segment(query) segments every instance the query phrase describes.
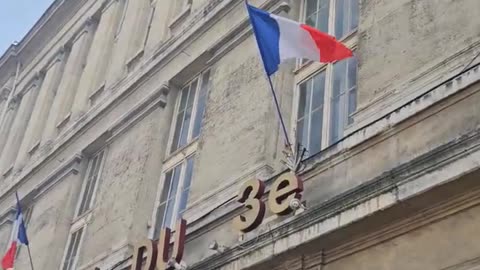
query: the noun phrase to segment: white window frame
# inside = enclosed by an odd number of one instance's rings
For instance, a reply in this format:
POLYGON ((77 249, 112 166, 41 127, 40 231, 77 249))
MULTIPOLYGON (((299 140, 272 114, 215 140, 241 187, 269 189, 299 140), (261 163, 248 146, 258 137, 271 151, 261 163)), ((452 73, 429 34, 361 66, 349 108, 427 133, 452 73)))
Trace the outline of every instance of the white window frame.
MULTIPOLYGON (((179 189, 183 190, 185 178, 185 174, 188 158, 194 158, 198 148, 198 140, 202 133, 204 118, 208 103, 207 98, 211 87, 212 75, 212 67, 207 67, 191 78, 177 93, 172 121, 167 145, 166 154, 167 158, 164 160, 163 165, 162 174, 160 178, 160 184, 157 193, 155 212, 152 217, 152 222, 154 225, 150 233, 152 236, 156 229, 166 226, 174 229, 175 218, 172 218, 171 224, 164 224, 165 213, 159 213, 162 203, 161 198, 165 184, 167 173, 179 166, 183 166, 180 175, 179 182, 179 189), (172 149, 176 128, 178 115, 183 91, 192 84, 197 79, 197 88, 192 107, 192 112, 186 144, 172 151, 172 149), (201 92, 201 88, 207 72, 209 74, 205 92, 205 100, 203 116, 200 120, 200 129, 197 137, 193 137, 193 132, 198 112, 198 104, 201 92), (161 217, 162 220, 157 220, 161 217)), ((179 204, 176 203, 174 214, 178 209, 179 204)), ((192 183, 195 176, 192 172, 192 183)), ((195 159, 193 165, 195 168, 195 159)), ((188 207, 188 201, 187 203, 186 210, 188 207)), ((175 200, 179 200, 178 196, 175 200)), ((165 211, 167 208, 165 204, 165 211)), ((181 131, 179 135, 181 137, 181 131)))
MULTIPOLYGON (((181 198, 182 193, 185 188, 185 174, 188 163, 188 159, 193 158, 193 170, 195 166, 195 151, 189 155, 182 158, 181 161, 166 169, 162 171, 161 181, 162 185, 160 189, 158 203, 159 201, 158 211, 163 203, 161 196, 163 192, 164 188, 166 188, 165 183, 166 177, 168 172, 175 170, 178 166, 182 166, 180 170, 179 182, 175 196, 175 206, 172 212, 173 214, 172 218, 169 224, 165 224, 166 210, 167 210, 168 202, 165 202, 165 212, 161 214, 162 220, 158 222, 160 222, 160 227, 167 227, 171 229, 175 229, 175 225, 177 220, 177 215, 182 216, 182 212, 180 212, 179 208, 180 204, 179 201, 181 198)), ((190 187, 191 189, 191 184, 194 177, 193 171, 190 182, 190 187)), ((168 193, 166 200, 170 198, 171 189, 168 193)), ((188 207, 188 201, 187 206, 183 211, 185 211, 188 207)))
POLYGON ((83 230, 80 238, 76 256, 75 260, 73 263, 72 270, 76 269, 82 246, 85 236, 87 229, 87 224, 91 222, 92 216, 92 211, 93 209, 97 191, 100 184, 107 154, 107 149, 108 148, 104 147, 97 151, 93 154, 89 156, 88 160, 88 164, 83 177, 83 181, 80 195, 77 202, 75 209, 75 216, 70 228, 68 239, 64 249, 63 259, 59 269, 63 270, 64 264, 68 254, 67 254, 73 235, 81 229, 83 230), (101 157, 99 160, 98 171, 92 192, 92 196, 89 203, 88 207, 83 213, 79 213, 82 202, 86 192, 86 188, 90 172, 93 168, 93 160, 101 155, 101 157))
MULTIPOLYGON (((294 73, 295 75, 295 89, 293 97, 293 102, 291 118, 291 126, 293 127, 290 132, 290 135, 295 146, 299 142, 299 138, 297 138, 297 123, 299 107, 300 91, 300 85, 309 80, 321 72, 325 72, 325 87, 323 111, 322 137, 321 146, 321 151, 331 144, 331 114, 332 112, 331 103, 333 88, 333 67, 335 63, 328 64, 324 63, 308 61, 303 63, 301 59, 297 59, 297 68, 294 73)), ((339 40, 345 45, 353 51, 357 50, 358 42, 358 26, 357 28, 346 34, 339 40)), ((333 36, 335 31, 335 4, 337 0, 330 0, 329 11, 329 18, 328 33, 333 36)), ((303 0, 301 4, 301 21, 304 22, 306 18, 306 0, 303 0)), ((357 97, 358 95, 358 68, 357 70, 357 97)), ((313 155, 317 153, 308 153, 308 155, 313 155)), ((345 129, 350 125, 346 124, 345 129)), ((357 68, 358 66, 358 56, 357 58, 357 68)))
POLYGON ((87 169, 83 179, 80 196, 77 202, 75 213, 75 219, 79 219, 91 212, 92 208, 93 208, 96 197, 97 190, 102 176, 106 158, 107 152, 106 148, 102 148, 102 149, 98 151, 94 154, 89 157, 87 169), (90 202, 88 206, 83 213, 80 213, 80 209, 84 196, 86 196, 85 191, 86 193, 86 188, 88 181, 89 174, 92 169, 94 159, 100 155, 103 157, 100 159, 100 163, 98 171, 92 192, 92 196, 90 202))
MULTIPOLYGON (((329 11, 328 30, 328 34, 335 37, 335 29, 336 9, 336 5, 338 0, 327 0, 330 2, 329 5, 329 11)), ((306 21, 306 4, 307 0, 303 0, 301 3, 301 21, 304 22, 306 21)), ((350 31, 351 32, 345 33, 341 38, 340 36, 339 40, 344 40, 354 34, 358 31, 358 25, 357 28, 350 31)))
POLYGON ((77 266, 80 255, 82 249, 83 241, 85 237, 87 227, 85 222, 77 222, 76 226, 72 226, 68 237, 67 243, 64 249, 64 253, 62 257, 62 262, 59 268, 59 270, 63 270, 66 259, 67 261, 68 250, 71 244, 72 240, 74 234, 81 230, 82 230, 82 233, 80 237, 75 258, 72 264, 71 270, 75 270, 77 266))
MULTIPOLYGON (((209 87, 210 85, 212 72, 211 68, 207 68, 197 74, 187 83, 179 90, 176 99, 175 107, 172 121, 170 131, 167 150, 167 156, 171 157, 175 156, 178 152, 184 152, 190 145, 195 144, 201 134, 202 125, 200 129, 199 135, 197 137, 193 137, 193 133, 194 123, 197 116, 198 110, 198 100, 200 96, 200 91, 203 83, 204 75, 209 72, 209 80, 205 94, 208 96, 209 87), (172 151, 173 143, 176 129, 177 121, 177 117, 179 112, 182 94, 186 87, 188 87, 197 79, 197 87, 193 103, 192 112, 191 118, 189 126, 189 130, 187 136, 187 141, 184 145, 179 147, 172 151)), ((206 106, 207 102, 205 102, 204 112, 205 114, 206 106)), ((204 116, 200 120, 202 124, 204 116)), ((179 135, 181 137, 181 130, 179 135)))

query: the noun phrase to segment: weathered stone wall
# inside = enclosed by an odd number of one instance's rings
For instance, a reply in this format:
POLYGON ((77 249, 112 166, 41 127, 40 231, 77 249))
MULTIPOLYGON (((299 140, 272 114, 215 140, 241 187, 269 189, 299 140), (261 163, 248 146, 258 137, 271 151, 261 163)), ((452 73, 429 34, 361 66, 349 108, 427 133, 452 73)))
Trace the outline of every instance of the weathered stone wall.
MULTIPOLYGON (((78 200, 82 184, 83 178, 80 174, 70 174, 62 179, 55 185, 44 193, 41 197, 32 202, 34 205, 30 220, 27 226, 27 231, 32 255, 32 259, 35 263, 35 269, 58 269, 61 264, 63 258, 66 245, 78 200)), ((30 268, 30 264, 26 247, 22 246, 16 262, 15 267, 19 269, 26 269, 30 268)))
MULTIPOLYGON (((399 87, 430 72, 439 72, 431 69, 436 65, 474 44, 479 42, 480 30, 480 20, 476 19, 478 10, 480 10, 480 2, 475 0, 446 1, 438 0, 431 1, 413 0, 401 0, 397 1, 387 0, 376 1, 362 0, 360 4, 359 45, 358 54, 360 58, 359 65, 359 108, 366 106, 373 100, 380 97, 388 92, 397 91, 401 92, 406 90, 399 87)), ((464 60, 457 65, 466 65, 473 56, 471 53, 470 58, 464 60)))
MULTIPOLYGON (((13 187, 32 191, 65 161, 87 149, 92 152, 92 142, 107 147, 106 158, 92 213, 82 245, 79 266, 89 267, 110 256, 113 251, 127 246, 148 234, 158 188, 163 185, 160 181, 177 93, 183 84, 204 68, 211 67, 211 84, 197 154, 189 204, 192 212, 206 211, 194 202, 219 195, 211 193, 227 185, 239 186, 259 168, 269 168, 278 173, 283 167, 280 162, 283 139, 276 117, 270 92, 252 35, 239 27, 247 19, 242 0, 225 8, 220 16, 194 34, 187 31, 209 20, 206 12, 196 25, 180 24, 175 31, 185 31, 175 42, 164 39, 168 34, 154 37, 163 42, 173 42, 158 52, 159 44, 148 44, 144 59, 146 65, 131 73, 112 89, 105 89, 105 99, 101 100, 82 118, 60 136, 50 149, 43 149, 40 159, 50 157, 38 165, 35 159, 24 171, 33 170, 31 174, 23 175, 20 183, 13 177, 0 183, 0 190, 9 191, 0 201, 2 212, 10 208, 13 187), (163 83, 170 84, 171 90, 165 100, 148 109, 151 92, 156 92, 163 83), (112 105, 100 110, 108 102, 112 105)), ((475 11, 480 9, 476 0, 443 1, 362 1, 359 48, 360 64, 359 94, 360 106, 367 107, 371 100, 408 81, 422 70, 471 45, 479 35, 480 26, 475 11)), ((402 123, 384 130, 381 134, 327 160, 312 158, 307 164, 315 166, 304 176, 307 205, 314 206, 351 189, 478 128, 480 124, 480 88, 479 83, 402 123)), ((33 256, 38 269, 55 269, 60 265, 83 178, 84 168, 76 177, 66 177, 36 200, 29 230, 33 256), (43 254, 48 248, 53 257, 43 254)), ((191 265, 216 254, 207 245, 214 240, 229 247, 240 244, 239 235, 232 227, 231 218, 238 213, 239 205, 232 202, 207 213, 191 225, 206 223, 188 238, 185 260, 191 265)), ((289 131, 294 86, 294 61, 282 65, 281 70, 273 79, 289 131)), ((417 239, 398 239, 399 252, 412 252, 408 245, 417 241, 433 241, 441 229, 449 229, 453 225, 445 221, 417 239)), ((381 249, 376 248, 329 265, 334 270, 357 264, 367 267, 360 258, 376 258, 381 249)), ((256 231, 245 236, 248 240, 289 218, 269 220, 256 231)), ((458 237, 456 244, 469 244, 472 250, 479 247, 465 240, 466 234, 455 230, 448 238, 458 237)), ((208 206, 217 206, 234 197, 235 189, 208 206)), ((0 228, 0 245, 5 244, 9 235, 8 225, 0 228)), ((193 1, 191 17, 204 6, 208 1, 193 1)), ((377 261, 379 270, 382 264, 396 265, 393 256, 377 261)), ((20 253, 19 269, 28 269, 25 253, 20 253)), ((444 266, 456 263, 452 257, 431 265, 444 266)), ((293 3, 292 17, 297 18, 299 4, 293 3)), ((461 225, 468 233, 473 227, 467 222, 461 225)), ((438 249, 444 253, 447 249, 442 241, 438 249)), ((384 244, 386 249, 394 250, 394 245, 384 244)), ((412 264, 412 268, 422 269, 419 264, 412 264)), ((251 1, 257 5, 264 1, 251 1)))
POLYGON ((12 224, 10 223, 3 223, 0 227, 0 251, 3 255, 4 252, 6 252, 9 241, 10 241, 12 224))
POLYGON ((102 255, 135 241, 141 236, 147 236, 148 226, 153 210, 157 186, 161 175, 157 168, 161 168, 161 158, 165 151, 164 142, 167 129, 160 124, 167 122, 159 119, 169 119, 163 115, 163 109, 157 109, 115 139, 107 146, 105 163, 96 194, 92 215, 92 222, 88 225, 83 246, 83 256, 78 265, 85 264, 102 255))
POLYGON ((450 216, 433 224, 426 226, 354 254, 326 265, 323 269, 330 270, 351 269, 370 270, 374 269, 391 270, 401 269, 422 270, 430 270, 447 269, 451 270, 470 269, 477 269, 480 263, 480 244, 477 232, 480 224, 480 207, 476 206, 458 214, 450 216))
POLYGON ((268 154, 266 151, 270 141, 275 139, 275 130, 268 128, 272 100, 269 91, 256 50, 254 40, 250 38, 240 44, 214 65, 212 76, 212 86, 208 96, 207 107, 202 133, 199 154, 196 169, 195 180, 192 184, 192 202, 200 196, 221 185, 235 176, 240 176, 264 163, 268 154), (238 57, 239 52, 242 52, 242 57, 238 57))

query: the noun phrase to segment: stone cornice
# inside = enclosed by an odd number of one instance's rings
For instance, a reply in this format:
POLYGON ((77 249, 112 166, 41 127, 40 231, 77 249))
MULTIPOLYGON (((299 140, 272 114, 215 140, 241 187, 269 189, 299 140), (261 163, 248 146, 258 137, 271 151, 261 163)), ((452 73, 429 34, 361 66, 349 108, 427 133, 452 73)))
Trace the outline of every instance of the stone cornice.
MULTIPOLYGON (((28 81, 33 74, 44 67, 58 49, 66 45, 74 38, 75 34, 82 30, 85 23, 85 17, 89 18, 95 14, 100 7, 100 3, 95 0, 80 0, 76 1, 62 1, 45 23, 54 24, 55 20, 63 20, 66 13, 71 13, 74 15, 68 17, 68 21, 59 23, 62 27, 56 32, 54 37, 43 41, 34 41, 42 45, 35 44, 33 39, 37 38, 46 34, 50 35, 52 31, 43 26, 38 29, 38 33, 35 33, 30 40, 24 39, 16 48, 15 55, 22 64, 22 68, 17 81, 18 87, 23 88, 24 84, 28 81), (22 51, 29 46, 33 46, 40 49, 37 53, 32 54, 31 50, 22 51), (30 53, 27 58, 24 54, 30 53)), ((3 66, 0 61, 0 76, 3 72, 3 66)), ((9 56, 7 60, 13 58, 9 56)), ((58 0, 55 3, 60 1, 58 0)))
POLYGON ((0 220, 6 218, 4 217, 9 216, 14 209, 15 205, 14 192, 16 188, 20 188, 21 200, 22 204, 28 204, 32 201, 37 199, 43 195, 45 191, 53 187, 57 183, 70 174, 75 174, 79 173, 79 167, 82 160, 83 156, 79 154, 75 154, 69 159, 64 162, 55 170, 33 187, 27 190, 21 187, 22 182, 17 183, 7 192, 1 195, 3 201, 0 201, 0 204, 3 204, 2 209, 8 209, 8 210, 0 214, 0 220), (7 196, 11 198, 11 202, 8 203, 6 201, 7 196), (10 207, 4 207, 6 202, 10 207))
MULTIPOLYGON (((101 129, 99 134, 90 142, 85 145, 85 149, 99 138, 102 137, 104 141, 110 141, 127 130, 131 126, 157 107, 164 107, 166 104, 166 95, 168 95, 169 89, 168 83, 162 84, 147 95, 127 112, 121 116, 113 123, 108 127, 101 129)), ((103 103, 92 109, 97 110, 97 113, 89 113, 83 116, 84 119, 81 120, 82 125, 72 127, 64 133, 54 145, 49 149, 47 153, 40 158, 27 165, 22 172, 8 183, 4 183, 1 189, 3 192, 0 197, 4 199, 13 189, 32 176, 34 172, 38 170, 48 162, 52 156, 56 154, 61 149, 70 143, 77 134, 82 133, 92 125, 98 114, 106 111, 112 107, 113 103, 103 103)), ((125 98, 124 93, 122 93, 122 97, 125 98)))

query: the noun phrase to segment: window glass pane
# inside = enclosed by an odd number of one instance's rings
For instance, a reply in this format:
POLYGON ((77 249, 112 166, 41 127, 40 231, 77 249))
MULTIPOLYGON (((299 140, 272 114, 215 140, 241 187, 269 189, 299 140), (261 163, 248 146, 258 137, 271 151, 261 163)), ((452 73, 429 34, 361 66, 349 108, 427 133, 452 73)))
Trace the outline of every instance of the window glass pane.
POLYGON ((317 13, 315 13, 311 15, 307 17, 306 16, 305 24, 310 25, 308 26, 316 27, 317 25, 316 21, 317 17, 317 13))
POLYGON ((348 103, 348 123, 349 125, 352 124, 354 119, 353 120, 352 114, 356 111, 357 101, 357 92, 356 87, 349 92, 348 103))
POLYGON ((316 153, 320 152, 321 148, 322 137, 323 117, 323 108, 320 108, 312 113, 311 120, 310 142, 308 150, 310 155, 316 154, 316 153))
POLYGON ((195 117, 194 125, 192 133, 192 138, 196 138, 200 133, 202 121, 204 115, 206 102, 207 92, 208 94, 209 76, 209 71, 208 71, 204 73, 201 86, 197 105, 197 109, 195 117))
POLYGON ((199 95, 206 95, 208 91, 208 87, 210 79, 210 71, 207 71, 203 73, 202 78, 202 82, 199 95))
POLYGON ((196 79, 192 82, 191 86, 188 99, 188 107, 190 107, 192 106, 194 102, 197 89, 198 83, 198 79, 196 79))
POLYGON ((192 112, 192 108, 190 105, 186 110, 184 119, 179 140, 178 147, 180 147, 186 145, 188 141, 188 135, 191 117, 192 112))
POLYGON ((75 233, 77 235, 76 238, 72 252, 72 255, 70 259, 70 265, 69 269, 73 269, 74 267, 75 260, 78 254, 78 250, 82 235, 83 231, 83 228, 81 229, 75 233))
POLYGON ((297 122, 297 139, 299 144, 300 144, 307 149, 309 148, 308 136, 309 134, 308 128, 309 122, 309 114, 302 119, 297 122))
POLYGON ((174 168, 173 175, 171 186, 171 187, 169 195, 169 199, 171 198, 175 198, 177 195, 179 183, 181 172, 181 164, 174 168))
POLYGON ((188 97, 188 95, 190 91, 190 87, 188 86, 184 88, 183 88, 181 92, 181 99, 179 107, 179 111, 181 111, 185 109, 188 97))
POLYGON ((174 219, 173 217, 175 205, 175 201, 172 197, 172 199, 169 199, 166 203, 166 208, 164 216, 163 224, 163 228, 164 227, 172 228, 172 223, 174 219))
POLYGON ((348 60, 344 60, 340 62, 339 62, 334 65, 333 72, 333 80, 332 97, 335 98, 339 96, 345 92, 346 90, 345 79, 346 81, 346 64, 348 60))
POLYGON ((175 128, 174 135, 172 143, 172 148, 171 150, 172 152, 178 149, 179 145, 179 141, 180 133, 182 129, 183 124, 183 120, 185 112, 186 111, 181 111, 177 116, 175 128))
POLYGON ((189 140, 188 135, 190 128, 193 105, 194 102, 198 84, 198 79, 195 79, 190 85, 182 90, 182 96, 176 123, 175 128, 174 137, 172 143, 172 152, 183 146, 187 144, 189 140))
POLYGON ((339 140, 340 136, 341 136, 340 132, 341 122, 341 114, 340 109, 341 111, 340 102, 340 97, 337 97, 332 100, 331 106, 331 110, 330 129, 331 127, 330 136, 330 143, 332 144, 339 140))
POLYGON ((82 195, 82 200, 79 208, 78 215, 79 216, 81 215, 85 212, 86 208, 86 198, 88 197, 84 195, 88 192, 88 191, 90 188, 92 181, 89 179, 88 178, 85 186, 84 193, 83 197, 82 195))
POLYGON ((74 268, 75 257, 76 258, 78 254, 78 249, 83 232, 83 228, 81 228, 81 229, 71 235, 71 239, 68 247, 65 259, 63 266, 63 270, 70 270, 74 268))
MULTIPOLYGON (((176 201, 179 183, 181 172, 181 165, 179 165, 172 170, 166 175, 172 174, 170 183, 169 182, 170 186, 168 196, 167 194, 168 199, 166 203, 166 208, 165 213, 163 219, 163 226, 167 227, 171 226, 172 222, 175 222, 176 216, 174 216, 174 212, 176 204, 176 201)), ((165 185, 164 188, 166 187, 165 185)))
POLYGON ((325 73, 323 72, 314 77, 313 81, 312 106, 312 110, 316 109, 324 105, 324 99, 325 79, 325 73))
POLYGON ((187 158, 186 170, 185 171, 183 185, 183 189, 189 189, 190 187, 192 178, 194 161, 194 156, 187 158))
POLYGON ((335 17, 335 35, 337 39, 340 39, 351 32, 358 27, 358 0, 336 0, 335 17))
POLYGON ((307 18, 308 17, 315 13, 318 9, 318 1, 320 0, 307 0, 306 3, 306 8, 305 12, 307 18))
POLYGON ((348 0, 337 0, 336 3, 335 10, 336 8, 335 17, 335 37, 338 39, 342 38, 345 33, 345 28, 347 21, 345 20, 349 19, 345 17, 345 14, 348 0))
POLYGON ((167 171, 165 178, 163 186, 162 193, 160 201, 162 203, 166 202, 168 199, 168 195, 170 192, 172 181, 173 170, 172 170, 168 172, 167 171))
POLYGON ((103 159, 103 150, 91 159, 89 168, 88 177, 85 181, 86 181, 82 196, 82 199, 79 208, 78 215, 82 215, 84 213, 89 210, 92 202, 93 194, 94 193, 96 184, 100 176, 100 172, 101 166, 103 159))
POLYGON ((352 30, 356 29, 358 27, 359 15, 359 0, 350 0, 351 9, 350 7, 351 12, 350 27, 349 29, 352 30))
POLYGON ((319 10, 317 14, 317 23, 316 28, 320 30, 321 32, 328 33, 329 23, 329 15, 330 3, 329 5, 330 0, 320 0, 320 5, 319 10))
POLYGON ((303 140, 304 128, 304 120, 302 117, 302 119, 297 121, 296 126, 296 133, 297 143, 303 146, 304 147, 308 146, 304 144, 307 143, 303 140))
POLYGON ((349 59, 348 64, 348 86, 349 90, 348 99, 348 113, 347 115, 348 119, 347 123, 352 124, 354 119, 350 116, 356 111, 357 105, 357 58, 353 57, 349 59))
POLYGON ((184 178, 183 188, 180 200, 179 213, 179 214, 183 212, 186 208, 188 201, 188 197, 190 189, 192 178, 193 171, 194 157, 190 157, 187 161, 187 163, 184 178))
POLYGON ((303 117, 310 112, 310 106, 311 86, 312 82, 310 79, 309 81, 305 82, 300 85, 299 94, 299 99, 298 116, 297 118, 299 119, 303 117))
POLYGON ((349 89, 355 87, 356 87, 357 81, 357 61, 355 57, 353 57, 348 59, 348 87, 349 89))

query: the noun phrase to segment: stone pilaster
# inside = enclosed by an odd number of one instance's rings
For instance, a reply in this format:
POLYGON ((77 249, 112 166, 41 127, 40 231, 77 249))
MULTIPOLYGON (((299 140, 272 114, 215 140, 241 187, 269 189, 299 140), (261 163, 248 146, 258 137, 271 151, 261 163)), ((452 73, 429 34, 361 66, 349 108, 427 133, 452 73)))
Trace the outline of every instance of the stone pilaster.
POLYGON ((9 107, 6 108, 5 115, 3 119, 2 123, 0 123, 0 158, 4 147, 11 129, 11 126, 15 117, 15 114, 17 110, 18 106, 18 102, 16 98, 14 98, 10 100, 9 104, 5 104, 9 107))
POLYGON ((150 21, 152 7, 151 0, 136 0, 134 1, 128 1, 128 5, 126 9, 124 18, 121 24, 121 28, 115 44, 113 57, 112 58, 111 66, 107 75, 107 85, 111 85, 124 76, 130 65, 130 68, 137 63, 143 54, 144 47, 148 29, 148 25, 150 21))
POLYGON ((41 83, 41 75, 37 75, 29 85, 27 90, 23 91, 19 107, 7 138, 0 160, 0 174, 5 174, 11 169, 18 153, 18 151, 23 140, 28 123, 31 116, 41 83))
POLYGON ((73 120, 78 119, 88 108, 90 97, 103 89, 105 85, 105 76, 110 63, 112 52, 112 47, 114 43, 115 37, 123 6, 121 0, 108 0, 103 10, 99 22, 87 59, 87 62, 81 78, 77 92, 75 96, 72 111, 72 116, 73 120))
POLYGON ((90 48, 97 22, 90 18, 85 24, 84 28, 80 31, 72 42, 69 51, 69 55, 66 61, 64 71, 54 100, 47 120, 45 124, 45 128, 42 137, 42 144, 46 144, 55 138, 60 128, 67 123, 70 117, 73 101, 86 63, 86 59, 90 48))
POLYGON ((20 149, 15 162, 15 169, 17 170, 22 169, 25 164, 28 160, 29 155, 40 146, 40 141, 54 98, 64 69, 65 57, 63 49, 51 62, 46 69, 44 79, 34 106, 33 111, 27 126, 20 149))
POLYGON ((168 26, 170 19, 169 12, 174 1, 153 0, 152 4, 155 8, 155 12, 154 12, 152 20, 149 34, 146 46, 146 50, 149 52, 153 52, 167 37, 169 32, 168 26))

